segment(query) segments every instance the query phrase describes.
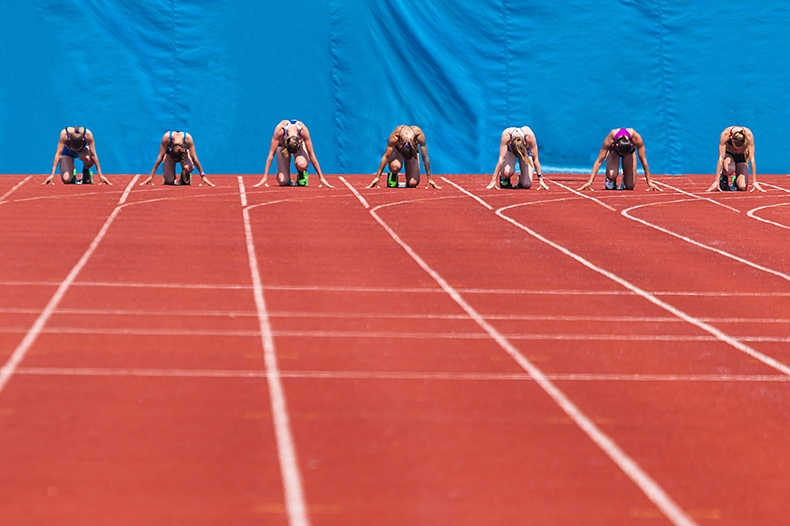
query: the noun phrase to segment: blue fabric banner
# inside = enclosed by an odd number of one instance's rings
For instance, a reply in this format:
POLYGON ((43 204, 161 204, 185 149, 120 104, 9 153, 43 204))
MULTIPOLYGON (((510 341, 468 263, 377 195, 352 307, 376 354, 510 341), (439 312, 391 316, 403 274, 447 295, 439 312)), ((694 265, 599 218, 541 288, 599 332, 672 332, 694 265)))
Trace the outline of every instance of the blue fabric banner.
POLYGON ((496 162, 499 134, 507 126, 528 125, 536 132, 545 170, 589 170, 607 132, 614 127, 635 127, 645 139, 651 171, 658 173, 711 173, 715 169, 719 133, 730 124, 750 127, 756 136, 755 155, 760 173, 788 173, 787 146, 783 140, 790 114, 786 50, 790 48, 790 4, 784 1, 658 0, 519 2, 512 0, 481 0, 471 3, 442 0, 294 0, 287 2, 172 0, 38 0, 27 2, 2 2, 8 26, 0 37, 5 66, 0 89, 0 127, 18 139, 0 160, 1 173, 49 173, 60 129, 67 125, 85 125, 93 131, 102 165, 107 173, 147 173, 154 164, 161 135, 172 128, 191 132, 206 173, 261 173, 274 127, 283 118, 301 119, 310 130, 321 166, 325 173, 374 173, 390 133, 397 124, 415 124, 424 128, 434 173, 491 173, 496 162))

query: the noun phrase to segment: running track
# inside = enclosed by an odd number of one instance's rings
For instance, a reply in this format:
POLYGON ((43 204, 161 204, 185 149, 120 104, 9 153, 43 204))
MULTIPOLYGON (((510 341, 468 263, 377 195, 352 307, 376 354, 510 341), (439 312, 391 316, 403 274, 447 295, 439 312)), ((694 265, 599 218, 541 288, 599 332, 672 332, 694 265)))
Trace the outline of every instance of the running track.
POLYGON ((788 524, 790 484, 790 178, 762 176, 768 193, 701 193, 711 177, 659 177, 664 193, 628 192, 574 193, 586 175, 551 175, 549 192, 484 190, 488 176, 437 178, 442 191, 363 189, 371 176, 330 177, 335 188, 251 188, 256 177, 216 176, 217 188, 138 187, 131 176, 113 177, 114 187, 40 186, 40 178, 0 177, 0 313, 0 523, 17 525, 86 524, 381 525, 788 524))

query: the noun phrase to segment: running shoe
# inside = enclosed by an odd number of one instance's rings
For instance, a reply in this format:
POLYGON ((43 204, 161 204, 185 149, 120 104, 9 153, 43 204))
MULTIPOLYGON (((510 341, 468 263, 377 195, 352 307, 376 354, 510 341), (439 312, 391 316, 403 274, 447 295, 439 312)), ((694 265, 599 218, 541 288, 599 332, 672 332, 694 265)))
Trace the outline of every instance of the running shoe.
POLYGON ((388 173, 387 176, 387 184, 389 188, 394 188, 398 187, 398 175, 396 174, 388 173))
POLYGON ((732 187, 729 183, 729 179, 727 175, 723 173, 720 176, 719 188, 723 191, 731 191, 732 187))
POLYGON ((299 171, 297 174, 297 180, 296 182, 297 186, 308 186, 308 175, 307 171, 299 171))
POLYGON ((180 175, 179 180, 174 184, 177 185, 183 185, 190 186, 191 184, 191 174, 185 174, 183 171, 180 175))

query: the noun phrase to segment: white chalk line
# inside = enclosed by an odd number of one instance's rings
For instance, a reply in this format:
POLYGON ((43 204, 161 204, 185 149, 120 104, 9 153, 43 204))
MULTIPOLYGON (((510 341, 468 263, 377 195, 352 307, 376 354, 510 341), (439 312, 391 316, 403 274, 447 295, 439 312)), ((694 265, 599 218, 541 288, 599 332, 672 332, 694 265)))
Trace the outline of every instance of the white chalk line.
POLYGON ((786 188, 771 184, 763 182, 760 182, 760 185, 772 188, 788 193, 790 193, 790 189, 786 189, 786 188))
POLYGON ((536 232, 507 216, 502 212, 509 208, 513 208, 519 205, 514 205, 496 211, 496 214, 530 235, 574 259, 586 267, 620 284, 650 302, 710 334, 740 351, 760 361, 766 365, 790 376, 790 367, 744 344, 713 326, 684 312, 622 278, 602 268, 595 265, 584 258, 547 239, 536 232))
POLYGON ((690 238, 636 217, 628 213, 630 212, 645 207, 653 206, 655 203, 639 205, 625 209, 620 213, 625 217, 639 223, 681 240, 698 247, 715 253, 761 271, 781 278, 790 282, 790 275, 780 271, 769 268, 733 254, 702 243, 690 238))
POLYGON ((515 348, 508 339, 489 323, 451 286, 434 270, 380 218, 376 212, 381 206, 369 210, 371 215, 393 239, 399 245, 408 253, 423 270, 431 276, 464 311, 509 354, 560 407, 592 441, 598 445, 604 452, 676 526, 688 526, 696 524, 642 468, 632 459, 561 391, 547 378, 545 374, 515 348))
POLYGON ((117 204, 83 255, 59 286, 30 329, 26 332, 25 336, 12 353, 9 359, 0 370, 0 391, 1 393, 16 369, 45 327, 47 322, 53 314, 66 293, 95 251, 122 208, 138 178, 136 175, 126 188, 117 204))
MULTIPOLYGON (((310 524, 294 440, 291 429, 284 389, 282 385, 271 326, 269 321, 260 272, 256 254, 249 211, 253 206, 242 207, 246 245, 254 298, 258 318, 261 341, 264 353, 265 375, 270 395, 270 403, 283 484, 285 505, 290 526, 309 526, 310 524)), ((240 192, 245 193, 243 179, 238 179, 240 192)))
POLYGON ((578 196, 591 201, 611 211, 615 211, 615 208, 605 203, 598 199, 571 188, 555 180, 552 180, 552 183, 578 196))
POLYGON ((341 175, 339 178, 344 185, 350 189, 353 194, 362 204, 365 209, 369 209, 371 207, 368 203, 360 193, 343 177, 341 175))
MULTIPOLYGON (((445 294, 440 288, 417 288, 330 286, 270 285, 264 285, 262 289, 272 291, 366 293, 388 293, 445 294)), ((544 290, 522 289, 457 288, 458 292, 466 294, 574 296, 633 296, 632 292, 621 290, 544 290)), ((73 283, 72 287, 142 288, 213 290, 252 290, 252 285, 234 284, 200 284, 154 283, 104 282, 81 281, 73 283)), ((660 291, 648 291, 656 296, 723 297, 790 297, 790 292, 738 291, 660 291)), ((60 283, 49 281, 0 281, 0 287, 26 287, 30 286, 57 287, 60 283)))
POLYGON ((790 203, 786 202, 772 205, 768 205, 756 208, 748 211, 747 214, 750 217, 759 221, 779 227, 785 229, 790 229, 790 226, 785 224, 779 223, 762 218, 756 215, 757 212, 765 209, 778 207, 790 205, 790 203))
MULTIPOLYGON (((266 370, 242 370, 118 368, 62 367, 20 367, 15 374, 30 376, 76 376, 99 377, 156 377, 195 378, 260 379, 266 377, 266 370)), ((434 372, 384 371, 286 371, 280 370, 281 378, 304 379, 325 379, 348 380, 366 379, 375 380, 409 380, 424 381, 428 380, 445 381, 533 381, 532 377, 525 373, 434 372)), ((563 373, 547 373, 546 378, 557 381, 578 382, 729 382, 752 383, 790 383, 790 378, 781 375, 684 374, 563 373)))
POLYGON ((737 213, 740 213, 740 210, 722 203, 713 199, 709 197, 705 197, 685 191, 676 187, 657 181, 652 181, 656 184, 670 189, 674 191, 691 197, 697 200, 707 201, 713 204, 730 210, 737 213))
MULTIPOLYGON (((281 330, 270 330, 271 336, 293 338, 342 338, 365 339, 439 339, 462 340, 489 340, 491 336, 483 332, 425 332, 383 331, 281 330)), ((209 336, 228 337, 261 337, 261 332, 254 330, 161 329, 143 328, 139 329, 96 327, 88 328, 45 327, 38 334, 72 335, 139 336, 152 336, 205 337, 209 336)), ((603 333, 599 334, 581 333, 517 333, 501 331, 509 340, 555 341, 629 341, 650 342, 654 341, 669 342, 718 342, 718 338, 708 335, 672 335, 663 333, 651 334, 619 334, 603 333)), ((777 343, 790 342, 790 336, 738 336, 739 341, 777 343)), ((0 334, 24 334, 28 329, 20 327, 0 327, 0 334)))
MULTIPOLYGON (((257 311, 218 310, 210 311, 197 310, 185 311, 138 309, 101 309, 79 308, 57 308, 54 314, 61 315, 135 316, 154 317, 168 316, 174 319, 200 317, 242 318, 257 317, 257 311)), ((621 323, 686 323, 674 316, 564 315, 529 314, 499 314, 487 313, 482 316, 489 320, 523 321, 584 322, 599 322, 607 325, 621 323)), ((426 319, 449 320, 469 320, 468 316, 464 314, 400 313, 351 312, 269 311, 269 318, 367 319, 405 319, 422 320, 426 319)), ((740 317, 698 317, 698 319, 714 323, 786 324, 790 323, 790 318, 740 317)), ((0 314, 39 314, 41 309, 27 308, 0 308, 0 314)))
POLYGON ((8 191, 0 197, 0 203, 2 203, 11 195, 33 177, 31 176, 27 176, 8 191))

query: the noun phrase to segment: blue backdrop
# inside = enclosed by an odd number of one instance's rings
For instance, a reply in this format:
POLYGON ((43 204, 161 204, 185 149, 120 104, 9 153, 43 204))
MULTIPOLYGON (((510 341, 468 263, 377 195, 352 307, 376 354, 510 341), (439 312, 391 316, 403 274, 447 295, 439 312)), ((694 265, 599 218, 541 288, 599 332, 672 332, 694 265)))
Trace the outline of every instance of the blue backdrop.
POLYGON ((787 146, 783 139, 790 119, 790 70, 788 66, 790 3, 783 0, 623 0, 617 1, 411 0, 291 0, 287 2, 248 0, 35 0, 18 2, 2 0, 6 23, 0 42, 5 65, 0 90, 0 124, 6 137, 1 173, 49 173, 60 129, 67 125, 84 125, 93 130, 102 166, 107 173, 146 173, 153 164, 163 132, 182 128, 193 134, 206 173, 261 173, 274 125, 284 118, 299 118, 308 126, 325 173, 372 173, 376 169, 389 132, 400 123, 418 124, 426 131, 433 170, 437 173, 490 173, 495 166, 501 130, 510 125, 530 125, 537 134, 543 164, 548 170, 589 170, 607 131, 618 126, 634 127, 644 136, 651 170, 656 173, 712 173, 715 168, 719 133, 733 123, 750 127, 756 136, 756 160, 760 173, 788 173, 787 146))

